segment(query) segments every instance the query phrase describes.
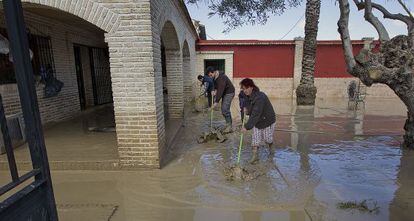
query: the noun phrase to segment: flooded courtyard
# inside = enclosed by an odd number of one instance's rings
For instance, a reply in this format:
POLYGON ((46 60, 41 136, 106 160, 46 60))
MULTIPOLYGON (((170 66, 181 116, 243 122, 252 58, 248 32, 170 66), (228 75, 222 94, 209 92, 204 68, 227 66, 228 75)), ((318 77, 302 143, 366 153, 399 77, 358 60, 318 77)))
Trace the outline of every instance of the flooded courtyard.
MULTIPOLYGON (((249 182, 227 180, 224 174, 225 166, 236 164, 240 135, 237 131, 227 136, 227 140, 222 143, 210 142, 202 144, 197 143, 197 137, 211 126, 208 113, 187 113, 184 126, 175 139, 169 153, 169 161, 162 170, 125 171, 95 170, 51 170, 60 220, 127 220, 189 220, 263 221, 278 220, 283 221, 334 220, 411 220, 414 213, 414 152, 400 149, 406 113, 403 105, 397 100, 367 100, 365 108, 354 111, 347 110, 347 102, 335 100, 318 100, 314 108, 298 108, 289 100, 273 100, 277 116, 277 125, 275 135, 276 154, 272 156, 266 148, 260 148, 260 162, 251 167, 262 174, 249 182), (379 211, 371 212, 338 208, 338 203, 365 201, 377 205, 379 211)), ((52 167, 64 158, 72 159, 74 163, 89 160, 98 164, 102 161, 111 163, 116 154, 115 134, 85 132, 85 120, 95 122, 88 117, 82 117, 53 126, 45 131, 46 143, 52 167), (71 150, 71 143, 61 144, 56 143, 66 133, 70 133, 75 146, 71 150)), ((246 166, 250 154, 251 132, 245 136, 241 159, 242 166, 246 166)), ((219 126, 225 124, 219 112, 215 112, 214 125, 219 126)), ((16 156, 23 161, 25 154, 24 147, 16 150, 16 156)), ((233 119, 239 119, 236 102, 233 106, 233 119)), ((111 121, 96 120, 104 126, 110 125, 111 121)), ((5 178, 9 172, 0 170, 0 177, 5 178)), ((101 110, 103 116, 107 112, 101 110)), ((235 121, 240 126, 240 120, 235 121)))

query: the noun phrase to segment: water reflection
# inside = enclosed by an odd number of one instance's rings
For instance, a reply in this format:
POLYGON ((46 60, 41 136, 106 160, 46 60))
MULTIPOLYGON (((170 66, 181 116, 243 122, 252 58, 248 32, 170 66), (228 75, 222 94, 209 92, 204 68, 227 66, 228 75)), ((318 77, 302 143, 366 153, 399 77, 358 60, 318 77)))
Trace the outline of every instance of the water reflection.
POLYGON ((389 213, 389 220, 393 221, 412 220, 414 215, 413 210, 414 212, 414 188, 413 190, 414 182, 414 178, 413 174, 414 168, 414 151, 407 150, 403 150, 397 175, 396 184, 398 187, 394 194, 394 199, 390 202, 389 213))
POLYGON ((227 220, 225 221, 275 221, 273 220, 282 221, 308 221, 310 220, 304 211, 296 211, 298 210, 290 211, 251 211, 253 210, 237 211, 216 210, 210 209, 200 208, 195 210, 195 215, 193 220, 196 221, 227 220))
MULTIPOLYGON (((275 138, 278 149, 273 161, 269 161, 268 152, 263 148, 260 152, 261 161, 257 168, 266 174, 251 182, 228 182, 223 175, 223 166, 227 163, 236 161, 239 134, 234 132, 224 144, 209 143, 200 145, 196 143, 195 137, 209 125, 207 115, 191 115, 187 117, 187 124, 170 153, 175 155, 174 160, 161 170, 143 171, 92 172, 88 171, 54 172, 53 176, 56 196, 60 209, 61 220, 105 220, 112 212, 111 204, 120 206, 110 220, 189 220, 235 220, 239 221, 256 220, 309 221, 309 215, 315 220, 410 220, 414 210, 414 175, 414 159, 413 152, 400 151, 399 144, 389 133, 399 133, 405 116, 381 116, 359 112, 347 112, 342 106, 335 103, 321 103, 319 107, 295 108, 291 111, 276 107, 278 114, 277 130, 275 138), (370 199, 378 201, 381 211, 379 215, 355 213, 336 209, 336 203, 344 201, 370 199), (290 185, 285 182, 273 165, 278 167, 290 185)), ((250 136, 246 136, 241 162, 246 163, 250 155, 250 136)), ((220 125, 220 115, 217 114, 217 120, 220 125)), ((367 103, 367 108, 373 107, 367 103)))
POLYGON ((363 130, 364 122, 364 114, 363 110, 359 110, 355 111, 348 111, 346 115, 347 120, 344 126, 345 132, 348 133, 355 135, 362 135, 364 134, 363 130))
POLYGON ((292 118, 294 119, 292 123, 292 128, 295 132, 292 133, 292 148, 298 152, 300 156, 300 168, 304 173, 308 173, 310 171, 309 156, 309 151, 311 143, 310 137, 313 136, 309 131, 313 128, 315 110, 314 106, 297 106, 295 113, 292 118))

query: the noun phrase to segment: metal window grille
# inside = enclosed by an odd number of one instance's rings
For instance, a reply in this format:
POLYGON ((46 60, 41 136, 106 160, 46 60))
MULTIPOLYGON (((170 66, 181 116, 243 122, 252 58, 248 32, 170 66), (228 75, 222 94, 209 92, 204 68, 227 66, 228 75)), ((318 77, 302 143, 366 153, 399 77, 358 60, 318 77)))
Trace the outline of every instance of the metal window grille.
MULTIPOLYGON (((32 64, 34 75, 40 75, 42 69, 51 73, 52 73, 54 77, 56 72, 55 67, 54 58, 53 54, 51 38, 49 37, 28 33, 29 47, 32 50, 33 54, 32 64)), ((9 59, 9 55, 0 54, 0 84, 9 84, 16 83, 16 80, 12 62, 9 59)), ((6 30, 3 28, 0 29, 0 34, 6 37, 8 36, 6 30)))
POLYGON ((98 105, 102 104, 111 103, 113 99, 111 79, 110 70, 108 48, 93 48, 89 48, 90 60, 92 76, 93 86, 95 105, 98 105))

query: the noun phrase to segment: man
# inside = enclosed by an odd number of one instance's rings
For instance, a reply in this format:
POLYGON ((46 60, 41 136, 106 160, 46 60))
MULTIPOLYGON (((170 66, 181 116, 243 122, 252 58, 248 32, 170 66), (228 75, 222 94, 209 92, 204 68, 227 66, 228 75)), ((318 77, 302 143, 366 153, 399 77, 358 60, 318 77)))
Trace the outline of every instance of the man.
POLYGON ((208 101, 208 107, 211 108, 212 104, 212 93, 214 89, 214 84, 213 79, 208 76, 209 75, 201 76, 203 75, 198 75, 198 79, 202 84, 203 87, 204 85, 204 90, 203 94, 207 97, 208 101))
POLYGON ((226 133, 232 133, 232 118, 230 109, 232 101, 235 95, 235 89, 230 79, 223 73, 219 73, 219 69, 209 66, 211 67, 207 67, 206 72, 214 81, 214 86, 215 90, 212 95, 215 96, 214 105, 213 103, 213 108, 217 107, 221 99, 222 101, 221 110, 224 117, 226 121, 226 126, 223 132, 226 133))

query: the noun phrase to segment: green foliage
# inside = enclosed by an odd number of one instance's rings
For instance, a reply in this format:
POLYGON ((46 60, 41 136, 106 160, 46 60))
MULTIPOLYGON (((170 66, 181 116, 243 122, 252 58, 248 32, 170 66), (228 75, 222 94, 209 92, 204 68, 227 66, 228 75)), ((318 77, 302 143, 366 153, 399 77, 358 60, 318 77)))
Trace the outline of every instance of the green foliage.
POLYGON ((303 0, 187 0, 187 3, 194 4, 201 2, 207 4, 210 10, 209 16, 217 15, 224 20, 226 28, 223 32, 229 32, 229 31, 247 24, 253 25, 260 24, 262 25, 266 23, 270 15, 279 15, 283 14, 286 10, 290 8, 299 6, 303 0))

